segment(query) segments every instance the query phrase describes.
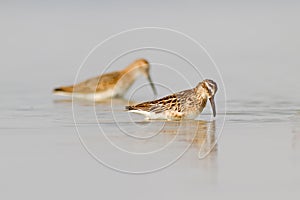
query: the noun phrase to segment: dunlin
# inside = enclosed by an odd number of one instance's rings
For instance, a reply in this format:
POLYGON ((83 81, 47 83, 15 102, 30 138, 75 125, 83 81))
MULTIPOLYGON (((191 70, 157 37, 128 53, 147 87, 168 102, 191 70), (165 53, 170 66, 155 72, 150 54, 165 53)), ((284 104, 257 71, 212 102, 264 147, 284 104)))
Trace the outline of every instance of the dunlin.
POLYGON ((129 66, 122 70, 109 73, 98 76, 79 83, 71 86, 61 87, 54 89, 53 93, 57 95, 68 96, 74 96, 72 97, 95 101, 99 101, 110 98, 117 97, 122 97, 127 91, 134 82, 138 78, 142 75, 146 77, 150 83, 153 90, 154 94, 156 94, 156 90, 152 81, 149 70, 150 70, 150 66, 147 60, 143 59, 139 59, 130 64, 129 66))
POLYGON ((208 99, 210 101, 214 118, 216 115, 216 111, 214 97, 217 91, 217 85, 214 81, 206 79, 198 84, 195 88, 179 92, 165 97, 157 100, 142 103, 135 105, 125 107, 130 112, 132 112, 145 115, 147 119, 158 119, 177 120, 185 118, 188 119, 193 119, 197 117, 202 111, 206 105, 208 99))

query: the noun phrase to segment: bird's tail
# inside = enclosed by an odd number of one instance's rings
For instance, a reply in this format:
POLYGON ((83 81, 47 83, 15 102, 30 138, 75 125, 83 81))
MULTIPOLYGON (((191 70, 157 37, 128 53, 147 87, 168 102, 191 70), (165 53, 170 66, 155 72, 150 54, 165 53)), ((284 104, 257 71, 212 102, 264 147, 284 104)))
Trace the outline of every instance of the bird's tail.
POLYGON ((135 110, 133 106, 125 106, 125 109, 129 111, 130 110, 135 110))
POLYGON ((73 87, 71 86, 69 87, 59 87, 54 89, 53 91, 54 93, 57 92, 69 92, 69 93, 73 92, 73 87))
POLYGON ((68 96, 72 94, 73 92, 73 86, 68 86, 70 87, 59 87, 54 89, 53 92, 53 93, 57 95, 61 95, 66 96, 66 95, 68 96))

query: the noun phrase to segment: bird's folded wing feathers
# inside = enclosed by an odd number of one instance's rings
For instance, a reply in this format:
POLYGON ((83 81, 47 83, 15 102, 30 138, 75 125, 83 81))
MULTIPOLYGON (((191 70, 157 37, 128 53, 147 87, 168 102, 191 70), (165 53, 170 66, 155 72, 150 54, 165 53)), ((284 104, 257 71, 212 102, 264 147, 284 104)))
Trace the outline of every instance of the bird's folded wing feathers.
POLYGON ((157 100, 153 101, 146 102, 138 104, 134 106, 127 106, 126 109, 131 110, 138 110, 150 112, 159 113, 163 112, 167 110, 174 110, 178 111, 179 107, 180 107, 180 103, 176 97, 176 94, 173 94, 157 100))
POLYGON ((121 75, 121 73, 119 72, 114 72, 106 74, 105 74, 101 76, 95 77, 74 85, 73 90, 74 92, 85 93, 89 93, 100 92, 114 87, 116 82, 118 81, 121 75))

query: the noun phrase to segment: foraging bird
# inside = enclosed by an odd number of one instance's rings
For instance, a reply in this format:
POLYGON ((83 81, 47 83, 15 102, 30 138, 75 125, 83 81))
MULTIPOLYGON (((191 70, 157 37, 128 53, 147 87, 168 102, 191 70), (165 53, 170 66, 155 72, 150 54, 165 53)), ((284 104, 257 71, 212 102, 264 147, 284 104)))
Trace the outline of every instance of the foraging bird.
POLYGON ((157 93, 153 83, 149 72, 150 66, 147 60, 143 59, 138 59, 132 63, 127 67, 121 71, 117 71, 101 75, 87 80, 77 84, 69 86, 56 88, 53 92, 56 95, 68 96, 72 96, 76 98, 79 98, 88 100, 99 101, 110 98, 117 97, 122 97, 127 91, 137 78, 142 75, 146 77, 150 83, 150 84, 155 95, 157 93))
POLYGON ((210 101, 213 112, 213 116, 216 117, 216 111, 214 97, 217 91, 217 85, 214 81, 206 79, 198 84, 195 88, 188 90, 182 91, 165 97, 157 100, 146 102, 131 106, 126 106, 126 109, 130 112, 132 112, 145 115, 147 119, 159 119, 176 120, 185 118, 188 119, 193 119, 197 117, 202 111, 206 105, 208 98, 210 101))

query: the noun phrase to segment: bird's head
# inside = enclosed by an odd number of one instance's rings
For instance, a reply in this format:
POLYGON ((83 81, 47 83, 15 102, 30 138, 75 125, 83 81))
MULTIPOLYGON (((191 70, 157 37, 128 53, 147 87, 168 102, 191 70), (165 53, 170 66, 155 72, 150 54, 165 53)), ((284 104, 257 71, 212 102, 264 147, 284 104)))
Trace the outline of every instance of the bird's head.
POLYGON ((148 61, 144 59, 137 59, 139 60, 135 60, 129 67, 129 70, 138 73, 134 73, 138 75, 140 74, 144 75, 148 80, 153 91, 156 96, 157 92, 152 80, 151 76, 150 75, 150 65, 148 61))
POLYGON ((210 101, 213 112, 214 118, 216 115, 216 111, 214 97, 218 89, 217 84, 212 80, 206 79, 199 83, 196 88, 197 90, 197 91, 202 98, 208 98, 210 101))

